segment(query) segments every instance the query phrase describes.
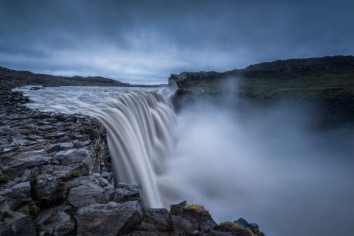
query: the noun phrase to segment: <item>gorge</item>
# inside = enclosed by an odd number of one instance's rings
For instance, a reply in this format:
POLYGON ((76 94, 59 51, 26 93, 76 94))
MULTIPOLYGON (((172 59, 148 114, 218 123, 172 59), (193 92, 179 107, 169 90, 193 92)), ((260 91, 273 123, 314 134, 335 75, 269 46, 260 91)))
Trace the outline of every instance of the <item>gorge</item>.
POLYGON ((81 78, 60 78, 35 74, 2 69, 1 111, 1 176, 8 178, 1 183, 1 232, 15 232, 25 222, 27 232, 58 234, 162 234, 200 234, 223 235, 228 233, 235 235, 263 235, 256 224, 249 223, 243 219, 235 220, 235 215, 257 222, 267 235, 318 235, 349 234, 354 211, 350 204, 354 194, 349 187, 353 178, 352 107, 352 79, 353 61, 351 57, 334 57, 298 62, 278 62, 250 67, 246 72, 236 72, 231 76, 213 72, 192 73, 188 72, 171 76, 169 86, 146 87, 112 86, 114 82, 100 78, 96 85, 94 78, 87 83, 81 78), (172 205, 169 212, 161 208, 185 200, 199 205, 172 205), (209 210, 218 225, 200 204, 209 210), (313 87, 301 86, 305 81, 313 87), (262 84, 269 77, 272 83, 262 84))

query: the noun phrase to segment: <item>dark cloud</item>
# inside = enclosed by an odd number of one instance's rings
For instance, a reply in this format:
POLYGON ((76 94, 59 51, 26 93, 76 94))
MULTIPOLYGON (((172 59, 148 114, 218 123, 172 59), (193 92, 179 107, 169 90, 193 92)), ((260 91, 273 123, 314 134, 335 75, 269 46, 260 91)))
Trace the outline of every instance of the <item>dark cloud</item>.
POLYGON ((353 1, 300 1, 231 1, 180 1, 152 1, 64 0, 60 1, 48 0, 27 1, 0 0, 0 64, 9 67, 58 74, 99 74, 126 81, 141 82, 153 81, 157 82, 166 81, 169 74, 186 70, 224 70, 242 67, 252 63, 283 58, 318 56, 340 54, 354 54, 354 24, 352 17, 353 1))

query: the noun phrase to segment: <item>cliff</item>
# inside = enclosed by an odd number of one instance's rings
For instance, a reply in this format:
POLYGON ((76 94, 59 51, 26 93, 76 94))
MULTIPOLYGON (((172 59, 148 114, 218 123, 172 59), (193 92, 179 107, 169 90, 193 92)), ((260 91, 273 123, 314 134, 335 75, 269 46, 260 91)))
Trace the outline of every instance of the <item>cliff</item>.
POLYGON ((28 85, 58 86, 129 86, 129 84, 123 83, 119 81, 106 78, 98 76, 91 76, 87 77, 77 76, 70 77, 49 75, 43 74, 37 74, 27 71, 18 71, 9 69, 4 67, 0 67, 0 86, 7 86, 11 88, 19 86, 28 85))
POLYGON ((175 103, 177 107, 182 98, 187 99, 192 96, 204 96, 209 95, 216 96, 220 94, 230 93, 235 94, 239 98, 259 104, 270 104, 281 101, 296 101, 314 104, 315 106, 320 107, 321 118, 320 125, 329 126, 336 124, 345 125, 354 125, 354 56, 334 56, 333 57, 281 60, 251 65, 243 69, 237 69, 220 73, 218 72, 186 72, 176 75, 171 75, 169 79, 169 84, 174 83, 178 85, 177 95, 175 99, 175 103))
POLYGON ((46 81, 47 76, 24 72, 16 73, 12 76, 7 73, 11 78, 0 77, 0 81, 5 85, 0 87, 0 235, 190 235, 194 234, 211 235, 233 235, 264 236, 257 225, 241 218, 232 222, 216 223, 208 212, 203 206, 191 204, 184 202, 171 206, 169 211, 165 209, 152 209, 144 204, 142 191, 140 185, 118 183, 114 180, 111 165, 111 157, 108 151, 106 130, 96 119, 81 115, 71 115, 34 111, 22 106, 30 100, 20 93, 11 91, 9 87, 41 83, 49 85, 98 85, 96 80, 85 83, 86 79, 77 78, 67 84, 66 79, 48 76, 50 82, 46 81))
POLYGON ((217 80, 221 81, 232 77, 252 79, 256 78, 263 79, 294 80, 308 76, 327 76, 332 75, 332 77, 337 77, 344 73, 352 74, 354 70, 354 56, 335 56, 331 57, 312 58, 302 59, 279 60, 271 62, 267 62, 251 65, 243 69, 237 69, 220 73, 215 71, 205 72, 183 72, 177 75, 176 74, 172 74, 169 79, 169 84, 174 82, 181 87, 186 86, 191 86, 195 83, 202 83, 208 80, 212 81, 217 80))

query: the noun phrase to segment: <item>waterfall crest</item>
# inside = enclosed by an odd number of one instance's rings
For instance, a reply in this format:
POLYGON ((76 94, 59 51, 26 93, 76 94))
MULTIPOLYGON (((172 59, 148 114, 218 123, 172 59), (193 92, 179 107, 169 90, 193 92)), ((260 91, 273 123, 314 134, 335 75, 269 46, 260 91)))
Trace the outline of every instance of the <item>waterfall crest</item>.
POLYGON ((172 148, 172 139, 171 130, 174 126, 175 118, 174 112, 161 94, 154 92, 130 92, 128 93, 120 94, 116 97, 112 97, 112 106, 100 110, 96 110, 91 114, 101 121, 107 129, 109 149, 112 157, 112 162, 116 179, 120 182, 127 183, 141 183, 143 190, 143 196, 146 202, 152 207, 161 207, 162 203, 157 184, 156 175, 163 172, 163 159, 172 148))
MULTIPOLYGON (((73 114, 74 113, 79 113, 97 118, 106 127, 108 138, 108 143, 109 149, 112 159, 112 165, 114 172, 116 182, 135 184, 141 184, 143 191, 143 197, 146 203, 151 207, 162 207, 162 203, 160 193, 157 182, 157 176, 163 173, 164 169, 164 159, 172 148, 174 123, 176 119, 174 111, 165 98, 169 97, 164 92, 165 89, 161 90, 145 88, 103 88, 93 87, 89 88, 77 87, 63 87, 61 88, 47 88, 36 91, 28 89, 22 90, 35 102, 28 105, 32 108, 49 111, 73 114)), ((168 94, 172 94, 170 90, 168 94)))

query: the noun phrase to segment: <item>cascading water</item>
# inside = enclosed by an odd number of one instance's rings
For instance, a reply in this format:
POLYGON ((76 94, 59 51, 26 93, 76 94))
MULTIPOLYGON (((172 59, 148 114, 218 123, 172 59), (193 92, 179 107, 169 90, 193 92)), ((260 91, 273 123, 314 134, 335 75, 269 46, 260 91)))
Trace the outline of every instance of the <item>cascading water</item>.
POLYGON ((172 130, 174 126, 175 118, 174 112, 159 91, 123 91, 112 88, 78 88, 68 87, 64 93, 62 88, 48 88, 39 92, 34 92, 31 90, 25 90, 25 94, 31 97, 35 103, 29 104, 33 108, 37 108, 42 110, 69 113, 80 113, 92 116, 96 118, 103 123, 107 130, 109 151, 112 157, 112 162, 116 180, 122 183, 140 183, 143 189, 143 196, 146 203, 152 207, 162 207, 162 202, 156 179, 158 174, 163 172, 164 159, 168 154, 172 147, 172 130))
POLYGON ((165 102, 164 98, 160 94, 149 92, 136 92, 124 94, 118 97, 114 107, 102 111, 93 115, 101 121, 107 128, 109 140, 108 143, 113 162, 116 178, 120 181, 126 183, 141 183, 143 188, 143 193, 148 204, 157 207, 162 205, 156 181, 156 174, 161 173, 163 161, 162 158, 166 156, 171 147, 171 135, 170 131, 174 120, 174 114, 172 110, 165 102))
POLYGON ((314 134, 305 132, 297 119, 302 113, 289 105, 270 108, 257 112, 237 110, 229 97, 221 101, 224 105, 214 104, 204 100, 187 101, 176 118, 165 98, 173 94, 173 88, 169 91, 156 88, 59 87, 23 91, 33 102, 27 105, 41 110, 68 113, 80 113, 93 116, 99 119, 107 128, 109 146, 118 182, 138 183, 142 185, 145 202, 152 207, 164 207, 185 200, 190 203, 205 205, 217 221, 233 220, 237 215, 258 223, 269 231, 269 235, 307 235, 350 235, 354 210, 352 202, 354 193, 350 188, 354 176, 352 135, 343 135, 345 142, 337 141, 337 132, 325 134, 321 131, 321 140, 314 134), (302 227, 298 227, 293 221, 299 222, 302 227), (173 150, 168 154, 171 147, 173 142, 173 150))

